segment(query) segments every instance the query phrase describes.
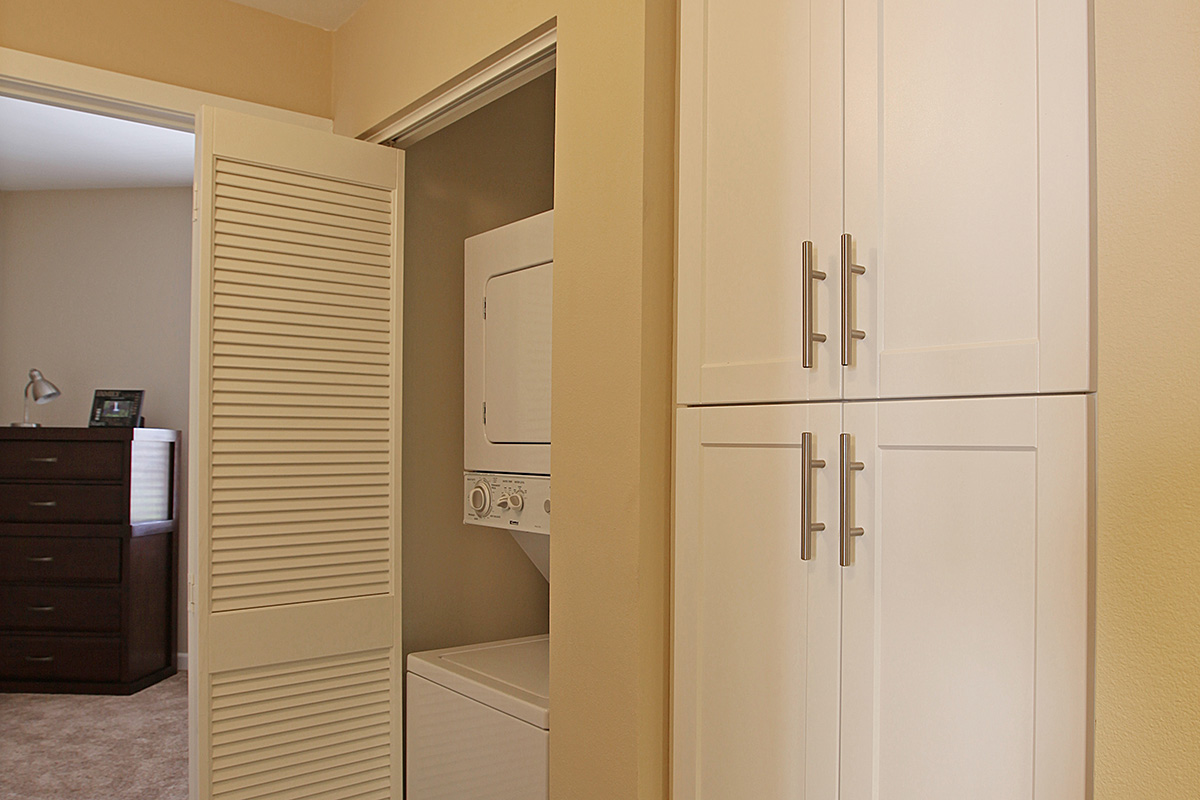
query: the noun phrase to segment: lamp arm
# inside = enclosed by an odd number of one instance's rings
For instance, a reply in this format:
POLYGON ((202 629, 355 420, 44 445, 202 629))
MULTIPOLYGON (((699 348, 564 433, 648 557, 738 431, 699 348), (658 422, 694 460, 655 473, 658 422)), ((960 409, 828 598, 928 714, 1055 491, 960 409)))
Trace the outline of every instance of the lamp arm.
POLYGON ((30 380, 27 384, 24 391, 24 422, 27 426, 29 422, 29 406, 30 390, 33 385, 33 380, 30 380))

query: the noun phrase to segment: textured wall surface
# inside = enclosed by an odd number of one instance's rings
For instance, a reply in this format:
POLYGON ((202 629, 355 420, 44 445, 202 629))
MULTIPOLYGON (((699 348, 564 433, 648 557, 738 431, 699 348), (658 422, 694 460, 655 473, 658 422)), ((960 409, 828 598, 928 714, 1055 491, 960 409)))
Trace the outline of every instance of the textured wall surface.
POLYGON ((1200 5, 1193 0, 1164 0, 1150 4, 1118 0, 1096 0, 1096 30, 1099 234, 1098 529, 1096 727, 1096 800, 1189 800, 1200 796, 1200 369, 1200 5))
POLYGON ((158 0, 0 0, 0 46, 93 67, 323 117, 330 117, 332 33, 226 0, 187 0, 181 3, 158 0))

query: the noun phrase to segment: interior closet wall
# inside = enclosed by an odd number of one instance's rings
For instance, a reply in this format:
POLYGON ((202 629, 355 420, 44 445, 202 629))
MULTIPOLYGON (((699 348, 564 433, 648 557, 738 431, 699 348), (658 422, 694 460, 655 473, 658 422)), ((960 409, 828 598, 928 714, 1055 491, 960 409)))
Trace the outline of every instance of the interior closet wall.
POLYGON ((547 583, 511 537, 501 530, 463 524, 463 239, 553 208, 554 122, 554 74, 550 72, 407 149, 406 170, 404 280, 402 554, 404 653, 547 632, 550 600, 547 583))
MULTIPOLYGON (((165 188, 0 192, 0 425, 22 419, 23 393, 30 367, 40 369, 63 393, 48 404, 31 406, 31 419, 44 425, 86 427, 95 388, 145 389, 144 414, 148 426, 188 430, 191 239, 191 188, 165 188)), ((180 491, 179 644, 186 648, 186 491, 180 491)), ((187 440, 182 442, 180 486, 186 488, 187 440)))

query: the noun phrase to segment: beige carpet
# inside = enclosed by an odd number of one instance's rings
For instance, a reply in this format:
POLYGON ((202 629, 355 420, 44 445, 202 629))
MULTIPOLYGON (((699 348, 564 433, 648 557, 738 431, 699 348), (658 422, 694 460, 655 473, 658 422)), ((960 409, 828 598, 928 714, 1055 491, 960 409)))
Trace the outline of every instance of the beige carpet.
POLYGON ((0 694, 0 800, 187 800, 187 674, 181 673, 129 697, 37 694, 0 694))

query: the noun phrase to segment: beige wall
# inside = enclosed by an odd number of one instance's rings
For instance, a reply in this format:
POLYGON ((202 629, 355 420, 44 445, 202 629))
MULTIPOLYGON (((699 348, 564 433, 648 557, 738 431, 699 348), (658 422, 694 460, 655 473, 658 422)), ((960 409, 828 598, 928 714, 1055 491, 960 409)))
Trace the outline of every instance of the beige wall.
MULTIPOLYGON (((560 24, 556 197, 561 281, 556 274, 555 418, 556 524, 569 529, 554 539, 556 585, 574 588, 552 600, 556 720, 552 773, 556 797, 653 797, 661 779, 665 640, 666 431, 669 321, 669 242, 670 98, 662 94, 673 60, 673 3, 656 0, 619 4, 566 0, 446 1, 372 0, 334 36, 332 100, 337 130, 355 135, 556 14, 560 24), (590 490, 596 474, 617 477, 602 496, 590 490)), ((1200 300, 1196 262, 1199 211, 1200 7, 1192 0, 1096 0, 1100 305, 1096 796, 1102 799, 1191 797, 1200 783, 1200 663, 1200 538, 1197 533, 1200 414, 1193 392, 1200 349, 1193 305, 1200 300)), ((146 54, 126 53, 133 32, 194 24, 193 11, 172 3, 168 21, 134 12, 167 7, 148 0, 109 0, 81 17, 83 3, 0 0, 0 45, 315 113, 319 104, 286 99, 327 91, 318 65, 290 72, 267 34, 261 63, 252 70, 244 46, 218 43, 227 60, 193 56, 213 39, 206 25, 146 54), (247 80, 259 91, 236 88, 247 80)))
POLYGON ((417 0, 370 0, 335 36, 335 130, 356 135, 555 15, 558 21, 553 392, 554 533, 551 538, 551 690, 553 698, 550 779, 553 798, 661 798, 665 787, 669 451, 671 351, 675 3, 663 0, 617 3, 571 0, 447 1, 433 4, 417 0))
POLYGON ((402 492, 404 653, 547 632, 549 621, 549 586, 506 531, 463 524, 463 364, 464 286, 463 239, 553 207, 554 74, 548 74, 487 106, 408 149, 405 162, 404 342, 402 492))
POLYGON ((1096 714, 1096 796, 1099 800, 1184 799, 1200 796, 1200 6, 1193 0, 1140 3, 1129 0, 1096 0, 1096 26, 1099 241, 1098 559, 1096 714))
MULTIPOLYGON (((17 192, 0 193, 0 425, 22 419, 23 394, 29 368, 39 368, 63 393, 48 404, 31 406, 31 420, 47 425, 86 427, 95 388, 145 389, 144 414, 147 425, 187 431, 188 400, 191 230, 191 189, 185 188, 17 192)), ((179 644, 186 648, 186 545, 186 499, 181 500, 179 644)), ((179 478, 186 487, 186 440, 179 478)))
POLYGON ((25 0, 0 0, 0 46, 89 66, 324 117, 330 117, 331 63, 331 33, 225 0, 25 0))

